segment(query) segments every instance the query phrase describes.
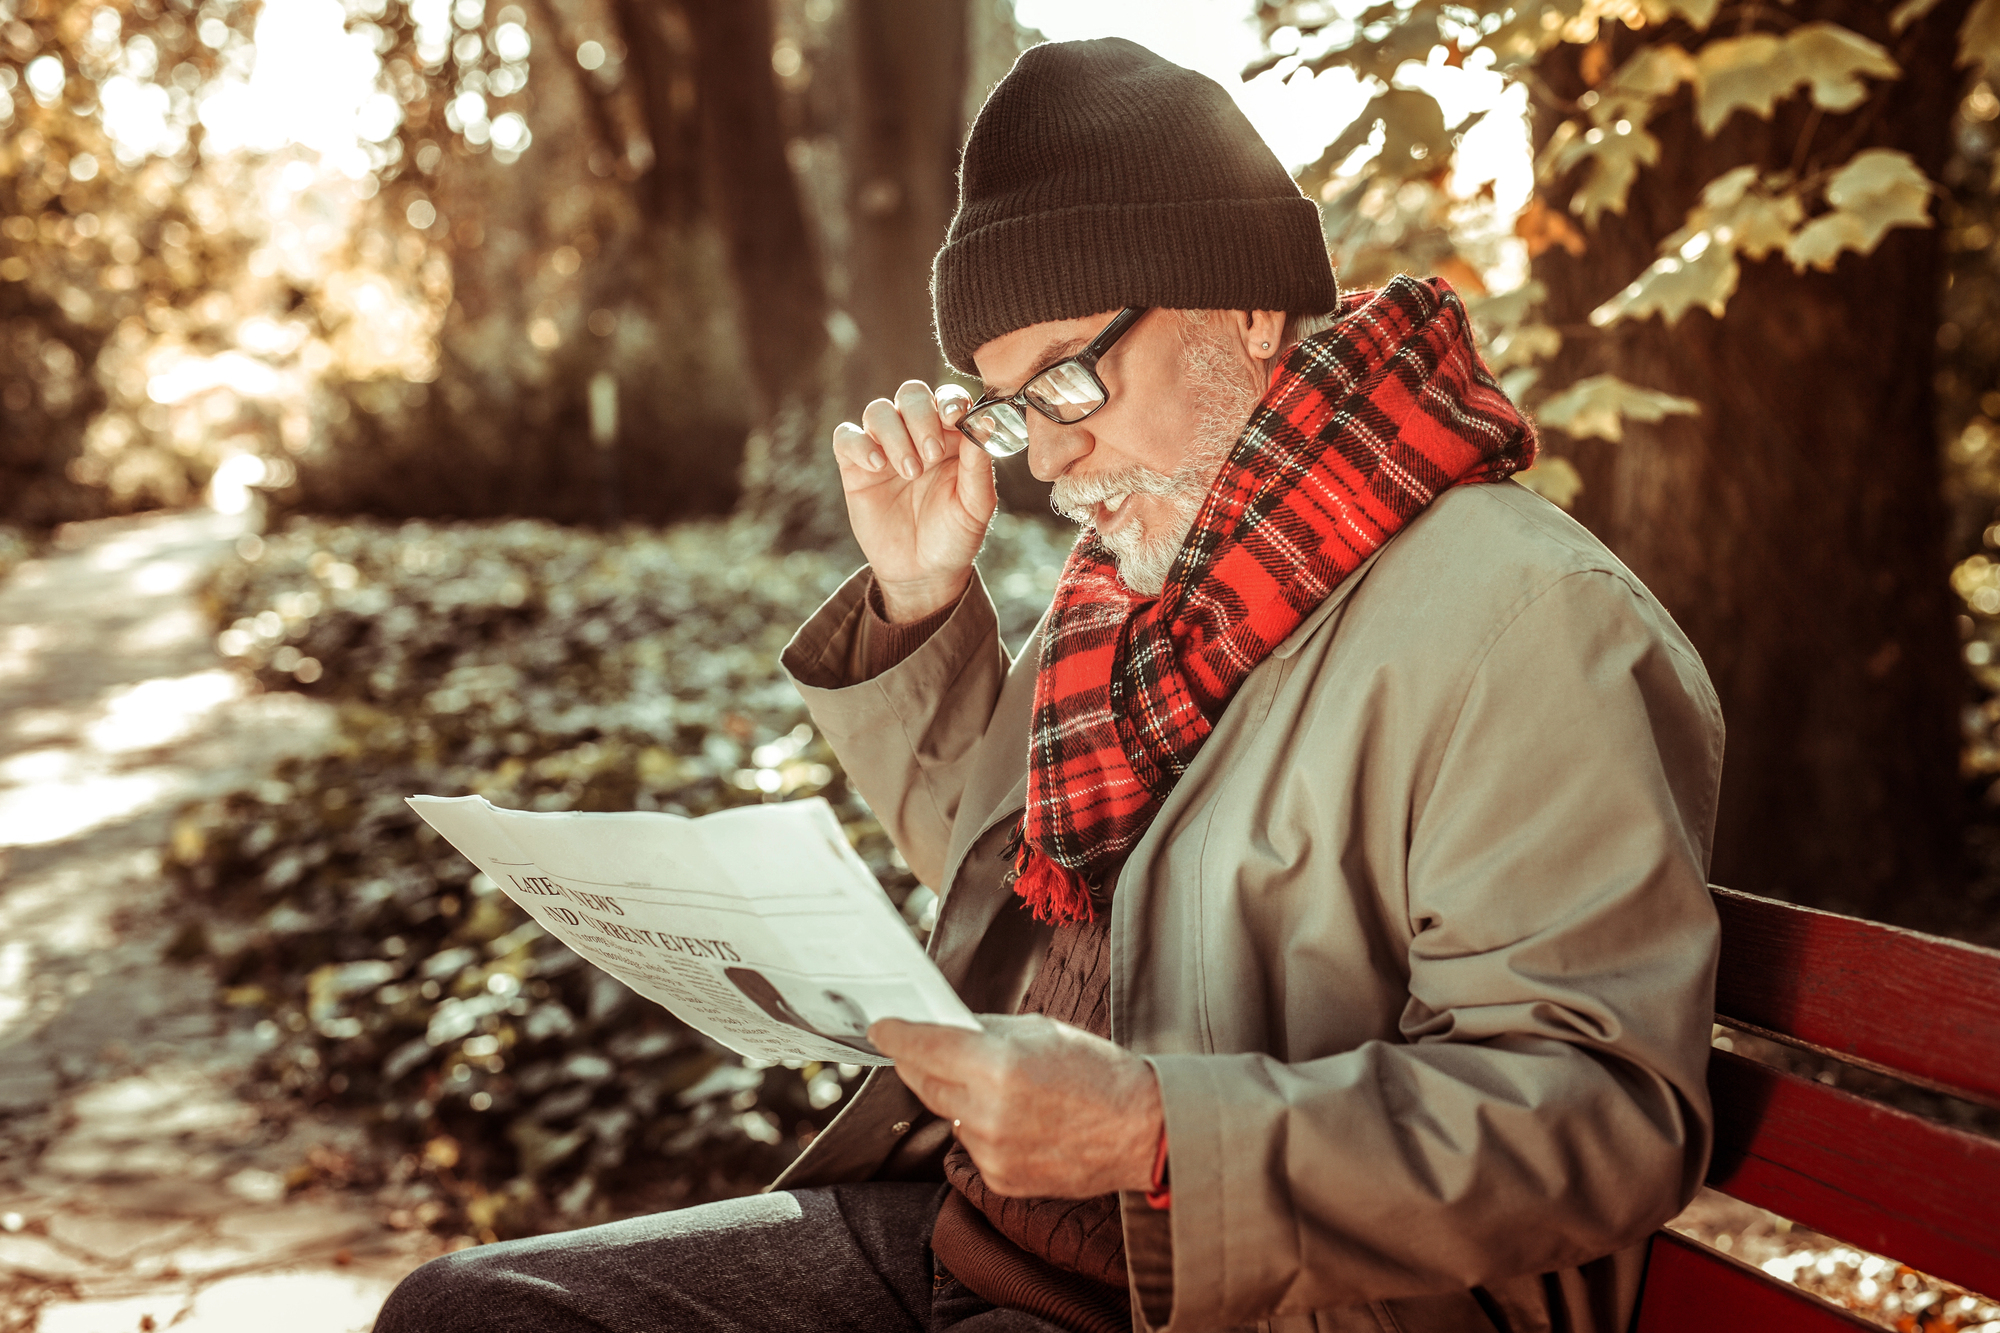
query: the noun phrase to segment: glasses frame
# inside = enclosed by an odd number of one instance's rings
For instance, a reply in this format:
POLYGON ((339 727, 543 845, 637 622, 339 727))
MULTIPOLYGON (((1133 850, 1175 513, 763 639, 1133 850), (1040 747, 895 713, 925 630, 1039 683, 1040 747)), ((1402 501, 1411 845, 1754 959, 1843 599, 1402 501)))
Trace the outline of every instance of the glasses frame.
MULTIPOLYGON (((1025 435, 1026 410, 1030 408, 1058 424, 1074 424, 1087 418, 1108 404, 1109 391, 1097 373, 1096 366, 1122 336, 1134 326, 1151 307, 1126 307, 1110 320, 1087 344, 1072 355, 1042 368, 1024 382, 1020 390, 1008 396, 986 395, 977 400, 960 420, 957 429, 962 432, 976 414, 1001 405, 1012 405, 1023 418, 1025 435), (1074 365, 1089 377, 1100 395, 1100 401, 1077 416, 1066 421, 1027 397, 1029 387, 1039 379, 1067 365, 1074 365)), ((994 458, 1014 457, 1026 451, 1026 444, 1014 449, 997 449, 986 441, 975 441, 994 458)))

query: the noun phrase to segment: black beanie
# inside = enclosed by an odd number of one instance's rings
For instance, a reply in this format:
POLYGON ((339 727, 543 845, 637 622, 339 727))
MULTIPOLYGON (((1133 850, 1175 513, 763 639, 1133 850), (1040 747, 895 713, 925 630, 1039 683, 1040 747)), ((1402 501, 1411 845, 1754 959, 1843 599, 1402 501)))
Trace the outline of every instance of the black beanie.
POLYGON ((1107 39, 1042 44, 1026 51, 985 100, 963 150, 958 208, 934 265, 932 292, 938 337, 948 362, 970 375, 978 346, 1025 326, 1132 306, 1326 313, 1337 305, 1337 289, 1315 204, 1307 200, 1222 86, 1126 39, 1107 39))

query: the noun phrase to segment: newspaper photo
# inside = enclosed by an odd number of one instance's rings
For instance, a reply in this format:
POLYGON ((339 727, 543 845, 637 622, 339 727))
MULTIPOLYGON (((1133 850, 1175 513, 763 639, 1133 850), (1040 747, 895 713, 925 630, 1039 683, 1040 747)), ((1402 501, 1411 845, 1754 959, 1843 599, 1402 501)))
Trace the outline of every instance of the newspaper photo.
POLYGON ((869 1024, 885 1016, 977 1029, 978 1023, 928 958, 876 880, 849 844, 829 804, 820 799, 744 807, 696 818, 660 813, 534 813, 497 808, 481 797, 409 797, 411 807, 538 922, 577 954, 736 1052, 762 1060, 889 1064, 865 1037, 869 1024))

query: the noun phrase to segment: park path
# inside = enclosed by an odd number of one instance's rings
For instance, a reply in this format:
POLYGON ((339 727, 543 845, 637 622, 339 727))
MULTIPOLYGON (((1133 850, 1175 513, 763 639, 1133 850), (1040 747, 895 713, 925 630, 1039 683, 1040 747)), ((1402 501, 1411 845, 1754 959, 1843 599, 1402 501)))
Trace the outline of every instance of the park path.
POLYGON ((201 510, 68 526, 51 552, 0 582, 0 1333, 263 1333, 361 1333, 395 1280, 439 1247, 425 1232, 391 1230, 382 1198, 329 1184, 364 1155, 361 1130, 246 1091, 245 1073, 261 1046, 255 1015, 221 1011, 203 968, 165 958, 177 924, 159 858, 180 805, 258 779, 277 758, 322 744, 332 725, 325 707, 291 693, 262 694, 220 660, 197 596, 204 574, 250 531, 245 519, 201 510))

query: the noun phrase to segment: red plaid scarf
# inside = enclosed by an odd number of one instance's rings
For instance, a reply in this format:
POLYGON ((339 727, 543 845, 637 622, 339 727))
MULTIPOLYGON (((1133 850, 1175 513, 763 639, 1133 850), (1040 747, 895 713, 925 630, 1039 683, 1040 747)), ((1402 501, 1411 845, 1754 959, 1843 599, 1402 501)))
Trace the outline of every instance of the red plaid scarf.
POLYGON ((1475 349, 1464 306, 1446 282, 1398 276, 1380 290, 1343 296, 1337 324, 1292 349, 1218 476, 1156 599, 1142 598, 1119 581, 1115 559, 1086 531, 1066 562, 1045 627, 1035 694, 1026 807, 1015 864, 1015 887, 1041 920, 1076 921, 1094 917, 1093 890, 1107 886, 1248 675, 1349 573, 1450 486, 1503 480, 1533 462, 1535 433, 1494 381, 1475 349))

